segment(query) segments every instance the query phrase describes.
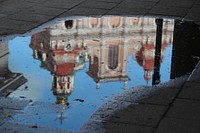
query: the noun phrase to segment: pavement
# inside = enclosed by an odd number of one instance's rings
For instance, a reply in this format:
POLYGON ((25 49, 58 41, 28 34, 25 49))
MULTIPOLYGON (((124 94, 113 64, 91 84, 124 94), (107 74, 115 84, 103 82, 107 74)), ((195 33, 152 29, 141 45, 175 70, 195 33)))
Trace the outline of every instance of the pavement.
POLYGON ((192 74, 189 77, 185 76, 172 80, 167 83, 162 84, 157 86, 149 87, 143 86, 128 90, 116 96, 106 103, 95 112, 84 124, 80 130, 81 133, 94 132, 108 132, 112 133, 116 132, 137 133, 200 133, 200 117, 199 113, 200 109, 200 62, 199 62, 192 74))
POLYGON ((9 74, 11 75, 8 79, 8 76, 6 79, 0 80, 0 97, 4 96, 5 97, 7 96, 14 91, 20 86, 24 84, 26 81, 27 83, 27 80, 22 74, 18 73, 13 73, 9 74))
POLYGON ((17 34, 22 34, 28 32, 37 27, 43 25, 48 22, 57 18, 77 16, 94 16, 99 17, 105 15, 135 16, 151 16, 171 18, 178 18, 184 20, 192 20, 200 23, 200 0, 72 0, 26 0, 0 0, 0 35, 3 36, 17 34))
MULTIPOLYGON (((115 132, 158 133, 199 133, 200 131, 200 80, 200 62, 189 77, 182 77, 165 84, 152 87, 140 87, 132 89, 116 96, 97 110, 84 124, 79 132, 115 132)), ((72 0, 4 0, 0 0, 0 36, 5 36, 17 34, 23 34, 31 31, 39 26, 45 25, 47 22, 64 17, 81 16, 94 16, 99 17, 105 15, 136 16, 154 16, 162 18, 177 18, 183 20, 188 20, 200 23, 200 0, 72 0)), ((25 132, 66 132, 68 130, 54 129, 18 124, 7 123, 7 120, 11 119, 13 115, 20 112, 30 101, 18 101, 17 99, 1 98, 0 111, 1 112, 0 119, 1 120, 0 127, 1 132, 20 132, 21 128, 25 132)))

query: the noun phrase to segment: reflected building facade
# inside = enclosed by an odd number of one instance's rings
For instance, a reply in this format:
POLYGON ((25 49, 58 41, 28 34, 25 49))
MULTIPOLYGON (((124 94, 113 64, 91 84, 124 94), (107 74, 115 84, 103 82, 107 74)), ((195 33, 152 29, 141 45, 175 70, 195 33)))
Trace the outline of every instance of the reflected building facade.
POLYGON ((187 22, 179 20, 175 20, 174 33, 173 47, 172 54, 172 58, 171 73, 170 78, 173 79, 180 76, 184 75, 188 74, 187 75, 191 73, 199 61, 200 53, 200 48, 199 44, 200 40, 200 34, 199 25, 195 24, 195 22, 187 22))
POLYGON ((74 75, 75 71, 77 71, 81 69, 83 69, 85 61, 85 48, 83 47, 77 47, 73 45, 67 43, 65 48, 65 41, 68 42, 61 36, 51 35, 50 32, 54 30, 52 29, 44 32, 38 33, 32 36, 31 41, 30 47, 34 50, 33 54, 34 58, 41 60, 42 63, 41 66, 48 70, 52 73, 52 90, 57 99, 56 103, 67 104, 68 104, 67 99, 73 90, 74 86, 74 75), (57 42, 55 46, 54 42, 57 42))
POLYGON ((22 85, 26 82, 27 82, 27 80, 23 75, 19 73, 15 73, 10 71, 8 65, 8 58, 9 54, 8 47, 8 42, 6 41, 1 41, 0 44, 0 96, 4 96, 6 97, 12 92, 18 88, 18 87, 22 85))
MULTIPOLYGON (((52 72, 52 87, 53 93, 57 96, 70 94, 73 89, 74 79, 74 73, 78 70, 83 69, 86 61, 89 61, 89 68, 87 72, 88 75, 93 78, 96 83, 96 88, 100 88, 100 83, 107 82, 121 81, 124 82, 124 87, 126 87, 129 79, 127 67, 128 65, 128 58, 131 54, 133 57, 144 70, 144 77, 147 81, 151 79, 151 74, 154 67, 155 44, 156 28, 155 19, 151 18, 116 17, 110 17, 94 18, 91 17, 74 20, 69 20, 63 21, 52 26, 45 31, 36 34, 32 36, 30 47, 33 49, 34 57, 42 61, 42 66, 52 72)), ((170 44, 173 38, 173 20, 166 20, 163 27, 162 52, 162 57, 166 47, 170 44)), ((61 98, 57 98, 59 103, 61 98)))
POLYGON ((10 73, 10 72, 8 68, 8 42, 4 41, 6 42, 0 42, 0 77, 1 79, 5 78, 8 73, 10 73))

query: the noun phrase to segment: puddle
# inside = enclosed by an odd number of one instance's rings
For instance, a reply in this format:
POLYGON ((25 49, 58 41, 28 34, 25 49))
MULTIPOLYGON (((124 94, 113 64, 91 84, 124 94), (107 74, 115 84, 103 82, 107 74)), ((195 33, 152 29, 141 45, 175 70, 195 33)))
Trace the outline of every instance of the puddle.
POLYGON ((20 114, 16 115, 12 120, 28 124, 52 127, 65 128, 71 130, 78 130, 81 126, 97 109, 114 95, 136 86, 143 85, 151 86, 154 84, 163 83, 180 76, 191 72, 198 61, 198 52, 191 52, 196 46, 188 46, 187 43, 195 43, 199 38, 199 32, 197 26, 192 22, 184 24, 180 21, 169 19, 163 19, 163 25, 162 32, 158 32, 155 18, 117 17, 110 17, 94 18, 90 17, 72 20, 66 20, 60 21, 41 32, 30 36, 22 37, 17 37, 1 45, 0 46, 5 48, 5 54, 0 56, 1 82, 6 81, 5 73, 17 74, 25 77, 17 89, 10 92, 8 97, 14 97, 24 99, 30 99, 30 105, 20 114), (158 39, 159 33, 162 39, 156 41, 156 35, 158 39), (183 31, 184 27, 190 27, 191 29, 183 31), (160 49, 155 47, 159 45, 159 41, 161 44, 160 49), (189 33, 184 35, 180 33, 189 33), (195 30, 195 33, 190 32, 195 30), (177 45, 172 45, 172 42, 177 45))

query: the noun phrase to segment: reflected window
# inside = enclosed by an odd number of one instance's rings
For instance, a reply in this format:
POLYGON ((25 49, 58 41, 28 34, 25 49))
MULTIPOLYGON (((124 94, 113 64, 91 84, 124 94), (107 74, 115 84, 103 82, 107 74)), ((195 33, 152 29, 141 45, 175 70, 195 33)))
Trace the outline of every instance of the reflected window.
POLYGON ((132 24, 135 25, 139 24, 139 18, 132 18, 132 24))
POLYGON ((108 67, 111 69, 116 69, 118 64, 118 46, 109 46, 108 57, 108 67))
POLYGON ((111 27, 115 28, 120 26, 121 19, 119 18, 121 17, 111 17, 110 19, 110 23, 111 27))
POLYGON ((70 89, 70 83, 67 83, 67 89, 70 89))
POLYGON ((71 29, 73 26, 73 20, 67 20, 69 21, 65 21, 65 26, 67 29, 71 29))
POLYGON ((98 25, 98 18, 91 18, 90 21, 92 28, 99 26, 98 25))

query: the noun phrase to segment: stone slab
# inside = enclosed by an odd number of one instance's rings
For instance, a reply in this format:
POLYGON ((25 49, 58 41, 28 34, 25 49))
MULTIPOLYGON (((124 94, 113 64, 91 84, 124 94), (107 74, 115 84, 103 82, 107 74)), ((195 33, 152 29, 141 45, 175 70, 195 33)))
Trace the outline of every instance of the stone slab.
POLYGON ((179 95, 178 94, 178 98, 181 98, 195 100, 200 100, 200 83, 196 82, 186 82, 186 83, 183 88, 179 95))
POLYGON ((180 89, 174 88, 167 88, 159 91, 157 91, 152 94, 153 95, 140 101, 139 103, 153 104, 158 105, 168 106, 173 100, 177 94, 179 90, 180 89))
POLYGON ((24 1, 20 0, 22 1, 16 0, 7 0, 3 2, 2 2, 0 6, 1 7, 5 7, 15 9, 19 9, 19 10, 23 9, 27 9, 33 6, 34 6, 38 5, 36 3, 32 3, 24 1))
POLYGON ((26 32, 26 31, 21 30, 17 30, 5 28, 0 28, 1 29, 0 32, 0 36, 5 36, 13 34, 22 34, 26 32))
POLYGON ((200 71, 200 62, 199 62, 193 71, 188 80, 189 81, 198 81, 196 82, 200 81, 200 73, 199 75, 200 71))
POLYGON ((114 112, 122 110, 126 108, 133 103, 122 101, 112 100, 110 101, 109 101, 102 106, 95 112, 94 113, 90 118, 91 120, 100 121, 100 120, 103 121, 109 119, 109 118, 114 112))
POLYGON ((191 20, 200 21, 200 14, 198 13, 188 13, 184 18, 184 20, 193 21, 191 20))
POLYGON ((8 98, 10 97, 4 98, 6 97, 0 97, 0 108, 9 109, 20 110, 27 106, 29 102, 25 100, 21 100, 13 98, 8 98))
POLYGON ((172 7, 162 6, 162 7, 158 5, 157 5, 151 9, 148 13, 147 15, 158 15, 162 16, 160 15, 166 16, 164 15, 168 14, 168 16, 174 16, 183 17, 188 13, 189 9, 182 8, 176 7, 172 7))
POLYGON ((156 126, 163 115, 166 109, 166 107, 162 106, 153 105, 145 104, 141 104, 136 106, 135 105, 131 105, 125 109, 122 110, 118 112, 113 113, 111 117, 105 121, 113 122, 126 123, 138 125, 143 126, 155 127, 156 126))
POLYGON ((13 119, 12 118, 16 113, 18 113, 20 112, 12 109, 0 108, 0 126, 2 124, 9 119, 13 119))
POLYGON ((82 7, 78 8, 80 7, 76 7, 60 15, 59 17, 74 16, 101 16, 105 15, 108 11, 109 10, 101 9, 87 8, 82 7))
POLYGON ((22 30, 27 31, 39 25, 38 23, 29 22, 21 21, 13 20, 6 18, 4 19, 0 19, 0 28, 4 28, 16 30, 22 30))
POLYGON ((105 133, 106 132, 104 128, 103 130, 103 125, 102 121, 90 120, 88 120, 86 124, 85 122, 84 124, 79 131, 76 132, 79 133, 105 133))
POLYGON ((160 124, 158 128, 155 132, 156 133, 199 133, 200 131, 200 121, 194 120, 179 119, 171 118, 164 118, 160 124))
POLYGON ((45 7, 41 5, 37 6, 35 6, 25 10, 23 10, 19 13, 35 14, 39 14, 44 15, 54 16, 54 17, 68 10, 66 9, 60 9, 49 7, 45 7))
POLYGON ((4 14, 0 14, 0 18, 2 18, 8 15, 4 14))
POLYGON ((189 100, 183 99, 176 99, 172 106, 169 110, 166 116, 169 117, 176 118, 185 119, 196 120, 200 120, 200 114, 199 116, 200 108, 200 101, 189 100))
POLYGON ((57 1, 53 0, 47 0, 49 1, 45 1, 42 5, 47 7, 51 7, 61 9, 67 9, 72 8, 76 6, 85 0, 72 0, 74 1, 70 0, 55 0, 57 1))
MULTIPOLYGON (((120 3, 125 0, 97 0, 100 1, 113 3, 120 3)), ((95 1, 93 0, 87 0, 90 1, 95 1)))
POLYGON ((82 127, 78 133, 87 133, 89 132, 94 133, 92 132, 99 133, 105 133, 103 132, 110 133, 124 132, 129 133, 153 133, 151 132, 155 130, 154 129, 153 127, 141 126, 129 124, 123 123, 108 122, 104 121, 99 121, 89 120, 88 122, 87 120, 87 124, 86 122, 83 127, 82 127))
POLYGON ((104 122, 103 122, 103 128, 104 128, 106 132, 113 133, 117 133, 117 132, 121 133, 125 132, 123 133, 151 133, 155 130, 154 129, 153 127, 141 126, 129 124, 121 123, 104 122))
POLYGON ((80 7, 90 8, 101 9, 107 9, 105 10, 111 9, 117 5, 117 3, 113 3, 104 1, 87 1, 83 3, 82 3, 79 5, 77 6, 80 7))
POLYGON ((186 8, 190 9, 193 5, 195 2, 195 0, 166 0, 168 1, 164 0, 160 0, 158 4, 155 6, 166 7, 173 7, 182 8, 186 8))
POLYGON ((36 23, 42 23, 47 22, 53 18, 52 16, 43 15, 37 14, 30 14, 24 13, 21 13, 17 14, 9 15, 7 18, 20 21, 24 21, 36 23))
POLYGON ((17 132, 28 133, 46 133, 44 132, 53 133, 63 133, 74 132, 72 131, 67 130, 63 129, 60 129, 47 127, 43 127, 36 125, 30 125, 26 124, 28 125, 23 124, 10 122, 7 122, 1 126, 0 127, 0 131, 3 133, 13 133, 17 132))
POLYGON ((127 16, 142 16, 146 14, 146 12, 147 14, 149 10, 144 8, 142 8, 142 9, 138 7, 136 8, 128 9, 124 7, 120 7, 118 6, 109 11, 106 15, 112 15, 127 16))

